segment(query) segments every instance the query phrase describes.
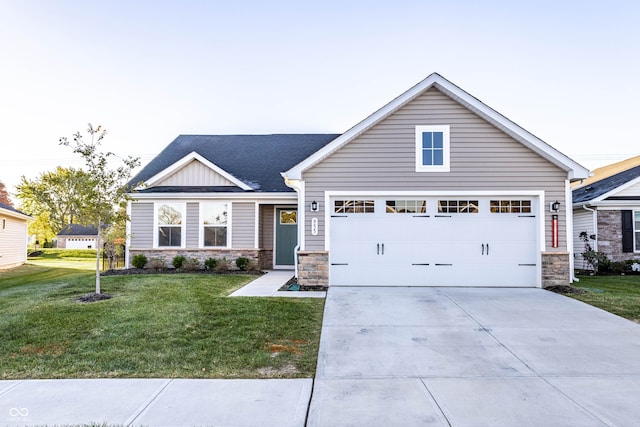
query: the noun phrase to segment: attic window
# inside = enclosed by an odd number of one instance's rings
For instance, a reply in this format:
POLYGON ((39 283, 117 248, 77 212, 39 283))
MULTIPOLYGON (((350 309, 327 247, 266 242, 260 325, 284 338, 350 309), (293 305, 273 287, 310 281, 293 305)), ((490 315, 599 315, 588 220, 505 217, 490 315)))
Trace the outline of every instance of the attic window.
POLYGON ((437 126, 416 126, 415 140, 416 158, 416 172, 449 172, 450 168, 450 125, 439 125, 437 126))

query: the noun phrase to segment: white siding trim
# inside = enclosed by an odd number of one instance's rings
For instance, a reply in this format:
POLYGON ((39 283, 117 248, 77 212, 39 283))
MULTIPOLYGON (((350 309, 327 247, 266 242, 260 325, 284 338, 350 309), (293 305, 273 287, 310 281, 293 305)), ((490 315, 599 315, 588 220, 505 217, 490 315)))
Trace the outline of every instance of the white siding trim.
POLYGON ((195 152, 192 152, 179 160, 146 181, 146 186, 151 186, 169 176, 188 164, 193 160, 197 160, 240 188, 244 190, 254 190, 245 183, 195 152))
POLYGON ((565 217, 566 231, 566 238, 567 250, 569 254, 570 282, 571 283, 575 281, 574 251, 573 226, 573 211, 571 203, 572 201, 572 192, 569 180, 565 180, 565 204, 564 202, 566 218, 565 217))
MULTIPOLYGON (((609 197, 613 196, 617 193, 626 189, 636 184, 640 184, 640 177, 638 177, 625 183, 606 193, 598 197, 591 200, 591 202, 603 202, 609 197)), ((635 203, 633 204, 638 204, 638 201, 631 201, 635 203)), ((622 203, 616 200, 615 203, 622 203)))
POLYGON ((254 249, 258 249, 259 247, 259 242, 260 232, 259 228, 260 220, 259 208, 259 204, 256 200, 256 202, 254 202, 255 207, 254 214, 254 249))
POLYGON ((131 193, 128 195, 137 201, 148 200, 185 200, 189 201, 198 200, 226 200, 269 201, 269 203, 297 203, 297 193, 131 193))
POLYGON ((131 233, 131 215, 132 201, 128 199, 126 209, 126 213, 127 219, 126 219, 125 254, 125 268, 129 268, 130 266, 129 262, 130 260, 131 233))

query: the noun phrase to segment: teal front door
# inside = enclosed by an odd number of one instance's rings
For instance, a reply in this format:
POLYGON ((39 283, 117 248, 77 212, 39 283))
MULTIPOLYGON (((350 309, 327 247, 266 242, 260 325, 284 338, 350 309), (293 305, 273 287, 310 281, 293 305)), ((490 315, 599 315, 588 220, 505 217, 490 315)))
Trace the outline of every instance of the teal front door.
POLYGON ((276 208, 276 215, 275 238, 275 266, 294 266, 294 249, 297 244, 297 209, 293 208, 276 208))

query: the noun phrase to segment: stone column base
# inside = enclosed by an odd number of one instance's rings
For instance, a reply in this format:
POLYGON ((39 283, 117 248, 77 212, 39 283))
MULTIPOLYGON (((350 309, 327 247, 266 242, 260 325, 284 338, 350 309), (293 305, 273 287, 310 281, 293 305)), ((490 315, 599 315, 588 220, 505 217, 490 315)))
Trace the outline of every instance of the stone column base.
POLYGON ((298 257, 298 283, 304 287, 321 288, 328 289, 328 276, 329 272, 328 253, 327 251, 299 251, 297 255, 298 257))
POLYGON ((544 288, 552 286, 568 286, 570 283, 570 254, 567 252, 544 252, 542 255, 542 287, 544 288))

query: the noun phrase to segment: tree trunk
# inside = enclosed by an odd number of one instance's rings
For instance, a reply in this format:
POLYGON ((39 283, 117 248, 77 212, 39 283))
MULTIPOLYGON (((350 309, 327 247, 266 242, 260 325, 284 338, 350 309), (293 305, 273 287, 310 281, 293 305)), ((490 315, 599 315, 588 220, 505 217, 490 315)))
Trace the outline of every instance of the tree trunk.
POLYGON ((100 282, 100 264, 101 242, 101 225, 99 220, 98 222, 98 231, 96 239, 96 278, 95 283, 96 287, 95 291, 96 295, 101 293, 100 282))

